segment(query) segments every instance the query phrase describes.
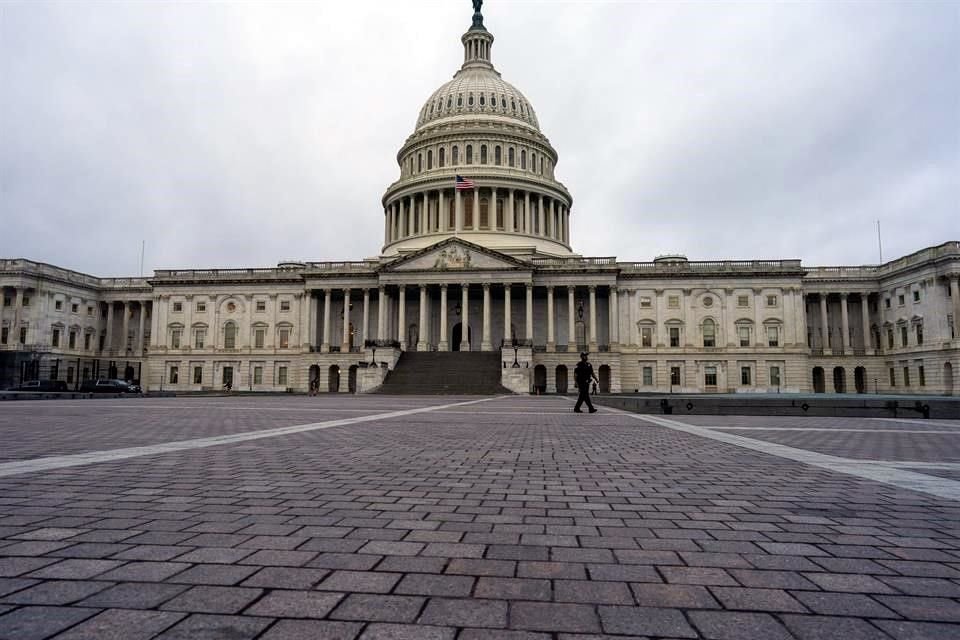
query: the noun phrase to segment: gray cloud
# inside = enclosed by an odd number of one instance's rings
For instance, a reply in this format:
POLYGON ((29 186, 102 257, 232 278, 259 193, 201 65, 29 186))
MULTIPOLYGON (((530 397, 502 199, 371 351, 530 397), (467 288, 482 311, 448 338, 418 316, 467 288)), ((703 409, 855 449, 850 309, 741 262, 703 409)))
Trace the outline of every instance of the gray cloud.
MULTIPOLYGON (((102 275, 136 274, 140 239, 147 240, 147 268, 271 265, 282 259, 356 259, 377 254, 382 236, 381 192, 398 174, 395 157, 426 97, 455 71, 463 54, 458 36, 469 26, 469 2, 252 3, 1 4, 0 14, 0 255, 29 257, 102 275)), ((887 259, 960 236, 960 10, 955 3, 832 3, 756 4, 491 2, 485 6, 486 24, 496 36, 494 63, 535 104, 542 127, 561 155, 558 175, 574 193, 573 243, 580 253, 644 261, 667 251, 702 259, 798 257, 813 265, 876 261, 875 219, 882 221, 887 259)))

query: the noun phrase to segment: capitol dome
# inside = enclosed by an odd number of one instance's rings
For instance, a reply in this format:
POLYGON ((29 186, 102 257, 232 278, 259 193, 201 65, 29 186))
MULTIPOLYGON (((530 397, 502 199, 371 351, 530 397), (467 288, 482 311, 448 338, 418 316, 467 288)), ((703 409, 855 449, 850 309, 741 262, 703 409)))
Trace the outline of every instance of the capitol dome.
POLYGON ((503 79, 490 60, 494 36, 483 26, 483 16, 476 10, 471 28, 461 37, 464 48, 464 61, 452 79, 435 90, 420 109, 414 131, 397 154, 401 177, 388 188, 383 196, 384 218, 384 257, 395 256, 422 249, 454 235, 488 248, 516 255, 570 256, 569 222, 572 199, 565 186, 554 177, 558 154, 541 131, 536 112, 524 93, 503 79))

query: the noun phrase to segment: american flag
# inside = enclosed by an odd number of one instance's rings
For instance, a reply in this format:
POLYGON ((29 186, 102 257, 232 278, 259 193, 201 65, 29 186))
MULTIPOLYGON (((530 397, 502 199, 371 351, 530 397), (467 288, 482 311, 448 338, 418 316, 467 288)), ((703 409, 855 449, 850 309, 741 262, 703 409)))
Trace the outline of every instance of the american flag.
POLYGON ((463 177, 459 175, 456 175, 455 184, 455 188, 457 191, 470 190, 474 189, 475 186, 472 180, 463 177))

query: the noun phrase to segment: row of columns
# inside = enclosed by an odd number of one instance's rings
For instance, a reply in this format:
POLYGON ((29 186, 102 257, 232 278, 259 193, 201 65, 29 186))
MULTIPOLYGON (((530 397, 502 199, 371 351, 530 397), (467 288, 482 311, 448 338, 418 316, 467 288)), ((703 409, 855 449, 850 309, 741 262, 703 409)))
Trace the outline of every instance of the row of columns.
POLYGON ((473 202, 471 226, 466 227, 463 200, 465 192, 454 190, 455 225, 451 229, 448 218, 447 189, 442 189, 404 196, 390 203, 385 210, 385 243, 389 244, 404 238, 427 234, 501 229, 507 232, 525 233, 553 239, 569 245, 569 209, 563 202, 549 196, 524 191, 522 200, 518 197, 517 190, 489 187, 488 222, 486 227, 480 227, 480 187, 473 189, 472 198, 473 202), (498 195, 502 189, 506 191, 503 226, 497 227, 496 216, 498 195), (536 218, 532 216, 531 201, 537 204, 536 218), (436 199, 430 196, 436 192, 436 199))
MULTIPOLYGON (((491 284, 483 282, 481 351, 493 350, 491 338, 492 316, 491 284)), ((420 332, 416 350, 426 350, 428 346, 427 337, 429 285, 421 284, 419 288, 419 322, 420 332)), ((448 283, 440 284, 440 326, 438 350, 449 351, 448 328, 448 283)), ((321 351, 330 352, 332 327, 331 318, 333 289, 324 289, 323 293, 324 307, 321 341, 321 351)), ((385 286, 379 286, 377 338, 386 340, 390 294, 385 286)), ((406 285, 398 285, 397 320, 401 349, 407 349, 405 329, 406 325, 406 285)), ((597 350, 597 317, 596 286, 590 285, 589 289, 589 349, 597 350)), ((533 284, 525 284, 525 340, 533 343, 533 284)), ((551 352, 555 346, 554 286, 547 286, 548 313, 547 348, 551 352)), ((351 288, 344 288, 343 323, 341 351, 347 351, 349 347, 350 304, 352 293, 351 288)), ((512 321, 512 284, 504 284, 504 304, 503 323, 505 340, 511 335, 512 321)), ((568 344, 574 344, 576 320, 574 310, 576 286, 568 286, 568 344)), ((364 287, 361 334, 366 339, 369 334, 370 290, 364 287)), ((611 286, 611 342, 617 342, 617 320, 616 287, 611 286)), ((461 283, 461 316, 469 319, 469 301, 470 283, 461 283)), ((469 337, 464 331, 459 346, 462 351, 470 348, 469 337)))
MULTIPOLYGON (((850 332, 850 321, 848 304, 849 292, 839 292, 841 307, 841 344, 838 349, 833 349, 831 354, 849 354, 851 349, 850 332)), ((827 337, 830 327, 828 309, 828 300, 829 292, 818 292, 819 307, 822 342, 821 346, 825 354, 831 349, 827 337)), ((861 316, 863 343, 862 347, 865 351, 870 348, 870 322, 868 301, 870 292, 859 292, 861 311, 861 316)))

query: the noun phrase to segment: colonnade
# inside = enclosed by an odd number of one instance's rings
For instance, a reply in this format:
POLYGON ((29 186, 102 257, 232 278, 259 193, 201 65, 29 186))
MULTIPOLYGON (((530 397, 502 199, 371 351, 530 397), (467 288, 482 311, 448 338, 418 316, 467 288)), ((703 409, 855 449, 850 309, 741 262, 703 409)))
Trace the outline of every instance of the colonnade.
POLYGON ((509 188, 491 187, 478 187, 469 192, 452 189, 436 189, 399 197, 388 204, 385 210, 385 244, 407 238, 438 233, 458 233, 466 231, 499 231, 545 237, 569 246, 569 208, 564 201, 546 194, 509 188))

